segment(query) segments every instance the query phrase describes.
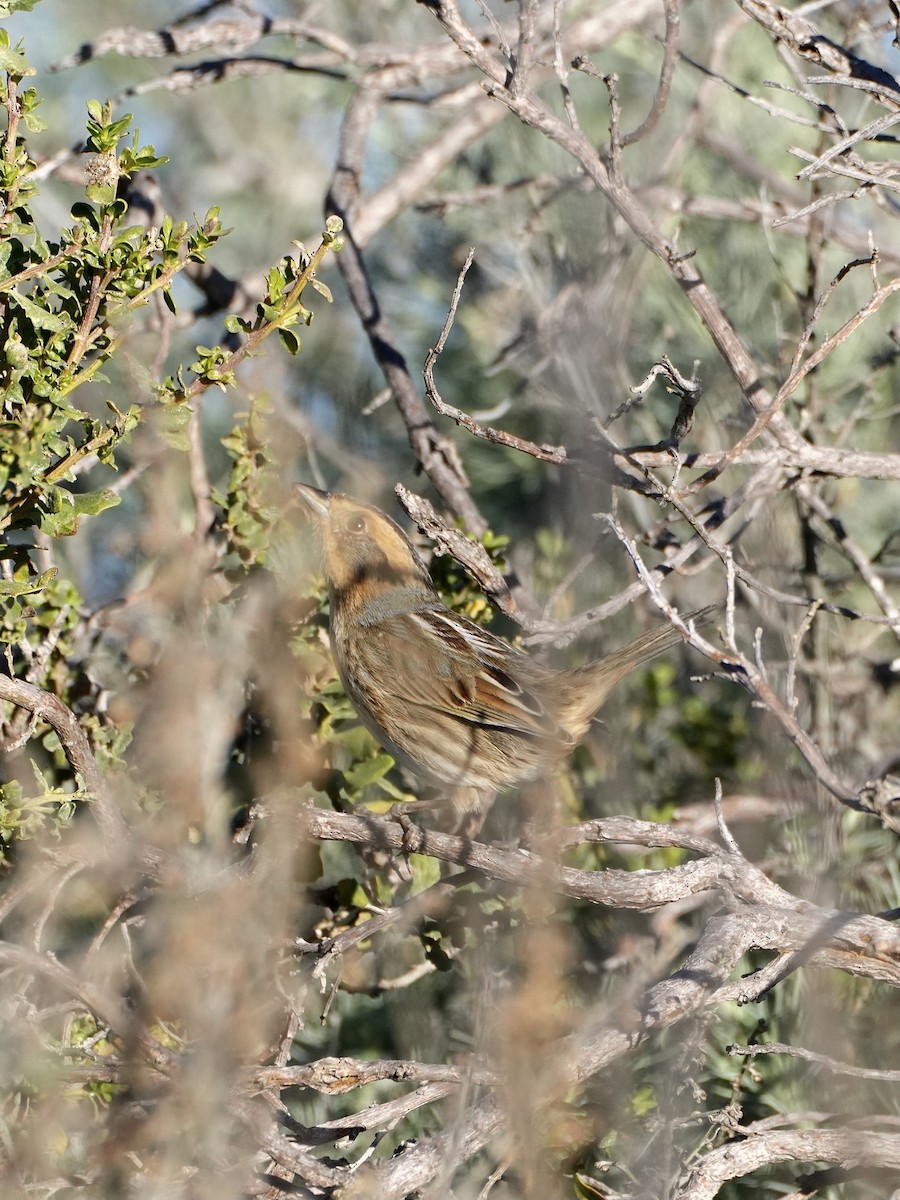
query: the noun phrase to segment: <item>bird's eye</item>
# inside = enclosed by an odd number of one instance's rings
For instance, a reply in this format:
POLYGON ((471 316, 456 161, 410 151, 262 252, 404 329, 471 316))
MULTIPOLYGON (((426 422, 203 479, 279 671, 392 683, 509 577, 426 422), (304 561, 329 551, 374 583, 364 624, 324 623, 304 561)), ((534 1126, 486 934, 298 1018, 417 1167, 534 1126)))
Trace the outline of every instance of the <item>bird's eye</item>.
POLYGON ((364 518, 360 516, 355 516, 349 521, 348 528, 350 532, 357 533, 362 533, 365 529, 365 523, 364 518))

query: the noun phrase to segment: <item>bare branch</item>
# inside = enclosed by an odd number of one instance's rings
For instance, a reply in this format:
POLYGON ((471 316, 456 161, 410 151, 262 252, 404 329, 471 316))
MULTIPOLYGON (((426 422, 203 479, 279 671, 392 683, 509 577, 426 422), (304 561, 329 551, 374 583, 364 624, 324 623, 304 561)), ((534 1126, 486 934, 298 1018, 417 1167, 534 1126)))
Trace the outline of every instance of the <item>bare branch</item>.
POLYGON ((900 1136, 856 1130, 771 1131, 747 1137, 742 1129, 742 1140, 731 1142, 706 1154, 692 1168, 688 1177, 672 1195, 679 1200, 713 1200, 727 1180, 746 1175, 764 1166, 780 1162, 827 1162, 851 1168, 864 1164, 867 1171, 882 1168, 900 1170, 900 1136))
POLYGON ((370 88, 360 89, 346 111, 338 160, 326 201, 327 209, 342 216, 347 237, 346 244, 338 261, 352 301, 370 341, 374 353, 406 424, 412 449, 444 499, 474 533, 481 534, 488 525, 472 500, 466 476, 456 451, 448 441, 439 435, 414 385, 405 360, 397 345, 396 338, 377 300, 360 252, 354 241, 354 220, 362 163, 368 131, 377 109, 378 93, 370 88))
POLYGON ((835 43, 823 34, 819 28, 800 13, 780 7, 768 0, 736 0, 745 14, 764 27, 777 43, 785 46, 794 53, 823 67, 836 76, 847 76, 876 84, 900 101, 900 85, 888 72, 876 67, 835 43))
POLYGON ((649 113, 640 126, 630 133, 621 136, 620 145, 624 147, 634 144, 652 132, 658 124, 665 110, 671 88, 674 71, 679 54, 680 14, 677 0, 663 0, 666 22, 663 62, 656 93, 649 113))
POLYGON ((900 1071, 860 1067, 837 1060, 831 1057, 802 1048, 776 1042, 750 1045, 730 1045, 727 1052, 735 1056, 756 1057, 775 1054, 801 1059, 825 1068, 832 1073, 870 1080, 896 1082, 900 1082, 900 1071))
POLYGON ((0 699, 31 712, 37 719, 50 725, 56 732, 74 774, 81 779, 93 802, 92 807, 105 835, 122 840, 127 830, 122 814, 113 806, 91 748, 87 736, 73 713, 58 697, 32 684, 16 678, 0 674, 0 699))
POLYGON ((441 397, 434 380, 434 367, 443 350, 455 317, 465 278, 474 258, 474 249, 470 249, 455 286, 449 310, 437 342, 427 353, 424 366, 424 377, 426 394, 440 415, 448 416, 472 434, 484 440, 512 448, 547 462, 562 463, 567 459, 565 448, 556 446, 539 446, 528 440, 482 424, 459 409, 445 403, 441 397))

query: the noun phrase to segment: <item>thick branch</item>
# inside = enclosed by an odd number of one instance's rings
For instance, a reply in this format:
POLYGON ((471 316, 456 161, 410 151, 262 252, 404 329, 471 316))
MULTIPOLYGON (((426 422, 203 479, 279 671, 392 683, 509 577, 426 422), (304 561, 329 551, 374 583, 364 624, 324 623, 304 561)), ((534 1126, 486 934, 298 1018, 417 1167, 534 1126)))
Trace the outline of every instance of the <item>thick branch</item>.
POLYGON ((81 778, 85 789, 93 799, 92 808, 103 831, 108 836, 119 838, 125 837, 126 825, 121 815, 112 804, 85 732, 70 709, 56 696, 32 684, 10 676, 0 675, 0 699, 31 712, 40 720, 51 726, 57 734, 67 759, 75 775, 81 778))
POLYGON ((868 1171, 880 1168, 900 1170, 900 1135, 848 1129, 840 1130, 773 1130, 746 1136, 745 1131, 740 1131, 742 1137, 706 1154, 692 1170, 688 1179, 674 1194, 675 1200, 714 1200, 727 1180, 744 1176, 764 1166, 778 1162, 831 1163, 850 1169, 862 1167, 868 1171))
POLYGON ((378 108, 379 94, 374 88, 359 90, 345 113, 337 162, 326 201, 326 212, 338 214, 343 219, 346 241, 338 262, 351 299, 369 339, 373 352, 405 422, 411 447, 444 500, 472 531, 479 535, 487 529, 487 523, 472 499, 465 473, 454 448, 437 430, 414 383, 396 337, 378 301, 354 236, 355 213, 368 133, 378 108))

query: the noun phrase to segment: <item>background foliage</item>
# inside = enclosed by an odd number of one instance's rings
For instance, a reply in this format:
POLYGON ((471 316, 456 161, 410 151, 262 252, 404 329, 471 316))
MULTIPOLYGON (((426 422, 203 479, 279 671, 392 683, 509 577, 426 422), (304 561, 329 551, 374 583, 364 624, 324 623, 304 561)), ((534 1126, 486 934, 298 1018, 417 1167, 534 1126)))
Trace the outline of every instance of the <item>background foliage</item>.
POLYGON ((81 2, 14 0, 0 7, 6 129, 0 166, 2 759, 0 939, 5 1192, 52 1196, 612 1196, 889 1195, 900 1188, 897 893, 898 521, 896 62, 892 9, 840 2, 817 14, 746 4, 412 3, 146 4, 81 2), (358 725, 332 669, 315 554, 289 497, 297 477, 396 509, 392 486, 435 552, 431 569, 449 604, 557 663, 580 661, 652 624, 655 608, 721 606, 719 627, 622 686, 562 776, 500 800, 480 841, 465 845, 438 811, 406 831, 384 811, 418 789, 358 725), (470 246, 475 254, 435 376, 442 398, 472 419, 477 437, 428 405, 421 378, 470 246), (665 355, 675 365, 634 393, 665 355))

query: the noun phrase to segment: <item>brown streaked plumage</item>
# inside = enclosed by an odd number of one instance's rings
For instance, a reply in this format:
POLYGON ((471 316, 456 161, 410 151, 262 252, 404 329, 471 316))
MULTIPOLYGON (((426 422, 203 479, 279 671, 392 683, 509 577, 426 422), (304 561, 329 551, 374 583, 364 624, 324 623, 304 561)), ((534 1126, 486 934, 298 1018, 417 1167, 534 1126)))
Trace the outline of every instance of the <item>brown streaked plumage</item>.
POLYGON ((616 683, 637 667, 683 639, 672 625, 659 626, 620 649, 581 668, 560 671, 549 668, 447 607, 441 600, 420 557, 399 526, 378 508, 306 485, 297 485, 296 492, 315 522, 321 542, 331 610, 330 625, 332 650, 342 682, 363 724, 398 762, 428 783, 449 786, 455 806, 463 811, 480 806, 482 797, 552 770, 579 742, 616 683))

